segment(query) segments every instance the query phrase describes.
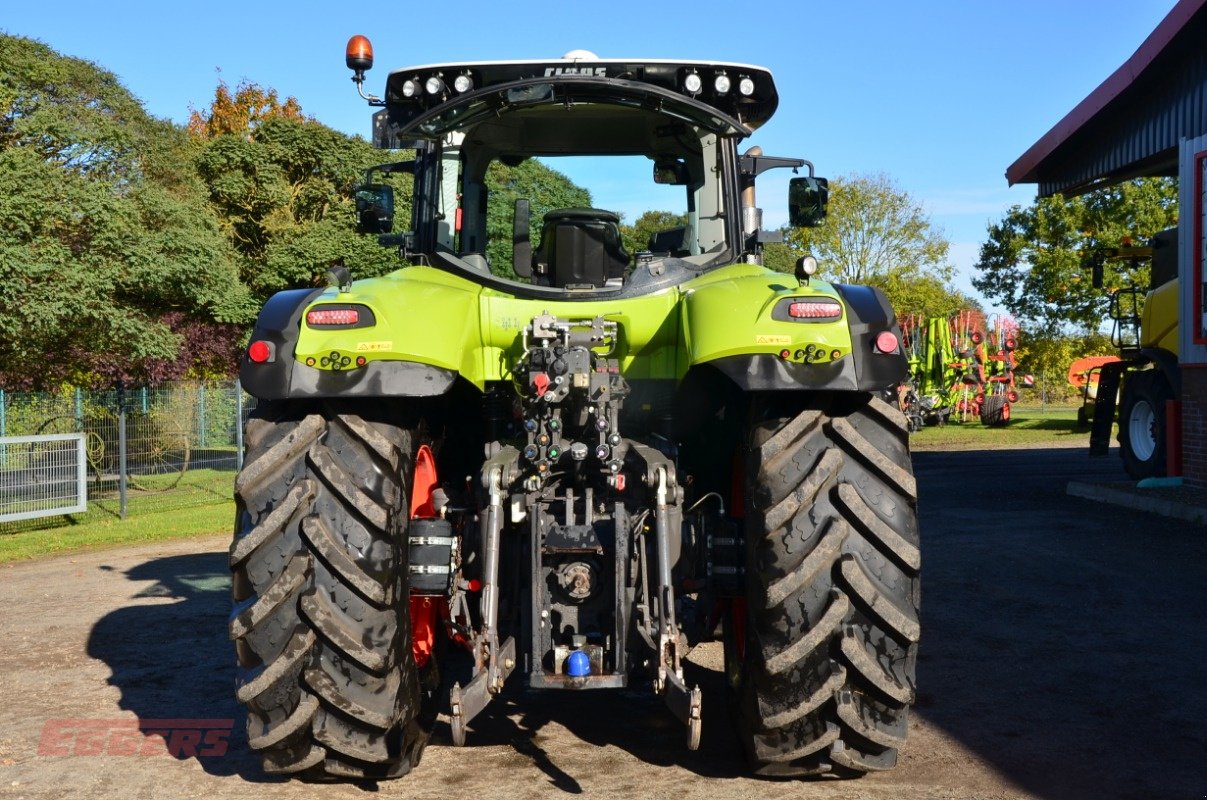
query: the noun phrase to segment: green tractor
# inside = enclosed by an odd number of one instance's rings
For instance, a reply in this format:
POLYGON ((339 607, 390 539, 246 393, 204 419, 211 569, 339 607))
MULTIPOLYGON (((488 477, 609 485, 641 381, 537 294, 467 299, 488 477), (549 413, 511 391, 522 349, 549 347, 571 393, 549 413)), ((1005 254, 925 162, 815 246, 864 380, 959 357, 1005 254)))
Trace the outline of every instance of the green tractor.
POLYGON ((771 168, 808 169, 789 183, 790 224, 816 225, 825 214, 826 182, 803 160, 738 151, 738 144, 771 117, 779 99, 770 73, 759 67, 716 62, 605 60, 580 50, 554 60, 418 66, 390 73, 382 100, 362 90, 373 55, 365 37, 353 37, 346 57, 358 88, 372 106, 375 144, 414 155, 376 168, 358 194, 358 227, 400 253, 397 272, 358 282, 336 267, 329 288, 280 292, 262 308, 241 366, 242 385, 259 400, 246 431, 246 464, 237 478, 231 628, 238 660, 237 698, 246 706, 248 738, 268 772, 367 780, 402 776, 418 763, 440 709, 449 714, 453 744, 471 741, 473 720, 509 682, 564 692, 649 687, 684 724, 687 748, 700 743, 702 696, 684 668, 689 646, 720 638, 738 741, 762 775, 855 774, 894 767, 915 693, 920 561, 915 488, 903 415, 888 401, 907 370, 895 316, 879 290, 817 281, 813 259, 800 259, 794 276, 766 270, 755 181, 771 168), (626 253, 615 213, 593 208, 550 209, 534 221, 532 197, 506 203, 510 264, 490 263, 488 246, 499 234, 485 177, 492 165, 581 156, 623 165, 632 162, 680 199, 687 224, 651 235, 646 251, 626 253), (391 179, 413 177, 410 220, 395 225, 391 179))

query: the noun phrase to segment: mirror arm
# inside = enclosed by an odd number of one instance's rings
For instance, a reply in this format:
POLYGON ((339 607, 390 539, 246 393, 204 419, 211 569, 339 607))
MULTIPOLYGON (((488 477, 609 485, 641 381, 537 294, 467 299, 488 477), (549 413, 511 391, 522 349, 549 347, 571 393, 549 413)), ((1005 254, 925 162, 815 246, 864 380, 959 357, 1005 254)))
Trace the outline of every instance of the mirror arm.
POLYGON ((757 155, 747 155, 740 158, 740 167, 743 177, 756 178, 762 173, 772 169, 781 168, 789 168, 796 170, 803 166, 807 166, 809 170, 809 177, 814 177, 813 164, 807 160, 794 158, 776 157, 757 155))

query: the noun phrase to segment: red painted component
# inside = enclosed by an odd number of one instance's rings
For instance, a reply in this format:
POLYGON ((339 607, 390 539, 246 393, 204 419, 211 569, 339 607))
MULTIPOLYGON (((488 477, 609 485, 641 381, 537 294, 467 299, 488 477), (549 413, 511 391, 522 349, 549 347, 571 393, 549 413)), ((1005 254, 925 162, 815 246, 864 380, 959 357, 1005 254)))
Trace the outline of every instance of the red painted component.
POLYGON ((481 581, 477 579, 472 579, 468 581, 468 591, 475 593, 481 591, 482 585, 481 581))
MULTIPOLYGON (((418 667, 422 668, 428 663, 434 651, 437 631, 449 614, 446 600, 442 598, 412 595, 409 599, 413 657, 418 667)), ((427 444, 420 446, 416 454, 411 492, 410 515, 412 519, 435 517, 437 513, 432 500, 432 493, 439 485, 434 455, 427 444)))
POLYGON ((791 355, 791 351, 788 349, 784 349, 780 351, 779 356, 783 359, 789 359, 791 355))
POLYGON ((363 356, 358 356, 356 359, 357 366, 364 367, 367 363, 367 359, 363 356))
POLYGON ((264 363, 273 360, 274 349, 271 343, 262 340, 252 341, 248 348, 248 358, 254 363, 264 363))
POLYGON ((545 373, 537 373, 532 378, 533 384, 536 389, 538 398, 543 397, 546 393, 550 384, 550 377, 545 373))
POLYGON ((437 511, 432 502, 432 492, 439 486, 434 456, 430 448, 426 445, 422 445, 416 455, 411 495, 410 514, 411 518, 429 518, 437 516, 437 511))
POLYGON ((459 232, 462 230, 463 218, 463 209, 460 207, 458 207, 455 212, 455 231, 459 232))
POLYGON ((422 668, 428 663, 434 651, 436 630, 439 619, 438 605, 443 604, 443 599, 423 596, 410 596, 410 616, 413 656, 418 667, 422 668))
POLYGON ((624 473, 618 473, 616 476, 616 487, 617 491, 624 492, 626 484, 626 479, 624 473))

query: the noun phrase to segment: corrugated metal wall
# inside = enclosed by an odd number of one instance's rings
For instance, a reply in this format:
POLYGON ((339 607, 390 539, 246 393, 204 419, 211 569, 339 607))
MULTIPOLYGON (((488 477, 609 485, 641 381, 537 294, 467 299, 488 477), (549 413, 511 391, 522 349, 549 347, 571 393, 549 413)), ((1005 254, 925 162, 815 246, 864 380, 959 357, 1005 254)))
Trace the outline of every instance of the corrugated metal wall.
POLYGON ((1146 175, 1177 175, 1179 141, 1207 133, 1207 49, 1201 43, 1207 40, 1207 19, 1195 19, 1182 33, 1179 42, 1195 41, 1164 54, 1145 71, 1145 75, 1040 164, 1036 170, 1041 195, 1083 192, 1099 182, 1146 175))

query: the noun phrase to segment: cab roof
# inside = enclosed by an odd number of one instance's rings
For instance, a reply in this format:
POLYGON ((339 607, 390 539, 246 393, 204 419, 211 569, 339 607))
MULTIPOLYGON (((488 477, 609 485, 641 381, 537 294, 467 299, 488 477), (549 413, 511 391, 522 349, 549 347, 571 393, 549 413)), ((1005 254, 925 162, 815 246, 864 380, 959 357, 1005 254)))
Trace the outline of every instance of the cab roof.
POLYGON ((558 59, 481 62, 472 61, 414 66, 392 71, 387 80, 385 99, 392 125, 397 132, 433 136, 457 127, 479 113, 500 114, 517 107, 553 103, 613 103, 666 112, 726 135, 746 136, 767 121, 778 107, 778 96, 771 73, 764 67, 729 62, 644 59, 601 59, 581 50, 558 59))

